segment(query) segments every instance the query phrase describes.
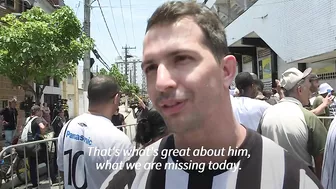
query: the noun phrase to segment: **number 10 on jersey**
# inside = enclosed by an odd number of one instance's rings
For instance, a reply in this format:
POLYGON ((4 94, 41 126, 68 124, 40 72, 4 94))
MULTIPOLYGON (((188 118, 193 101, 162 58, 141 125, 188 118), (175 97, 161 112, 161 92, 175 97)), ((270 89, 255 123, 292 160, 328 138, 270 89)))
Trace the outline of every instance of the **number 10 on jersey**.
POLYGON ((78 158, 82 155, 84 155, 84 152, 82 151, 78 151, 74 154, 72 154, 72 149, 71 149, 64 152, 64 155, 69 155, 69 160, 68 177, 68 181, 67 185, 74 186, 74 188, 79 189, 86 189, 87 187, 87 182, 86 173, 85 164, 84 167, 84 182, 82 186, 78 186, 76 182, 76 171, 78 158))

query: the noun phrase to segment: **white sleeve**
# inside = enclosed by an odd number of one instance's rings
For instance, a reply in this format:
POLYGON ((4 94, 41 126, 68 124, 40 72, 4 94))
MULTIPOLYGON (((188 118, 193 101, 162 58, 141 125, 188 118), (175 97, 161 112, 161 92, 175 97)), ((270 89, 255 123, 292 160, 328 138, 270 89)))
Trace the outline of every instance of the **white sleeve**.
POLYGON ((63 158, 64 154, 63 156, 64 150, 63 151, 64 139, 64 134, 66 126, 64 126, 61 131, 58 137, 57 148, 57 164, 58 168, 60 171, 64 171, 63 162, 63 158))

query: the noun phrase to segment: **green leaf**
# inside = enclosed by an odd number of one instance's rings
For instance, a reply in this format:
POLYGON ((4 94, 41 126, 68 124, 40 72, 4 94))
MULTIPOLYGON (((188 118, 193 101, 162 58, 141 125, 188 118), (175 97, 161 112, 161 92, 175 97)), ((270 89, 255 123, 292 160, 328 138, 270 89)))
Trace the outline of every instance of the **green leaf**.
POLYGON ((76 67, 79 60, 83 59, 85 52, 92 50, 94 42, 81 31, 82 25, 70 7, 65 6, 49 14, 40 8, 34 7, 30 10, 25 12, 18 18, 12 14, 8 14, 0 19, 7 24, 0 26, 0 74, 7 77, 16 85, 22 86, 33 83, 42 83, 48 76, 60 80, 76 73, 76 67))

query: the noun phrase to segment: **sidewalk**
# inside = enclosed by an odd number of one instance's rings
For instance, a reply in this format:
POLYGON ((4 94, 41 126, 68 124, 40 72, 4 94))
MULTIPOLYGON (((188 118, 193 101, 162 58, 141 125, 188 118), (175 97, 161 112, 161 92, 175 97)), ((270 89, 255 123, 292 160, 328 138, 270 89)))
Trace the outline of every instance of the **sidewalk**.
MULTIPOLYGON (((39 189, 63 189, 63 185, 51 186, 50 187, 49 182, 47 178, 47 172, 46 168, 45 163, 43 163, 39 165, 40 181, 39 189)), ((24 189, 26 188, 25 183, 20 183, 20 182, 16 176, 14 176, 13 183, 15 189, 24 189)), ((10 181, 7 183, 3 183, 0 189, 11 189, 12 187, 12 182, 10 181)), ((31 183, 28 182, 28 186, 31 186, 31 183)))

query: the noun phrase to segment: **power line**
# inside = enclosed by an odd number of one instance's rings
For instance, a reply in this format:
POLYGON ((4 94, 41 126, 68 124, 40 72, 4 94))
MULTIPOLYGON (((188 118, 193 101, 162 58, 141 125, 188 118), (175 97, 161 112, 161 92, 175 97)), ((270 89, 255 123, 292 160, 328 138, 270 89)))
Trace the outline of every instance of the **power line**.
POLYGON ((112 41, 116 51, 121 58, 120 52, 119 54, 118 48, 117 48, 113 38, 111 34, 110 30, 107 24, 106 19, 103 12, 100 4, 100 0, 97 0, 101 13, 107 29, 110 37, 112 41))
POLYGON ((129 0, 130 6, 131 20, 132 25, 133 39, 134 44, 135 44, 135 40, 134 27, 133 20, 132 9, 132 5, 131 0, 129 0))
POLYGON ((126 45, 128 43, 128 39, 127 32, 125 24, 124 13, 123 15, 122 1, 120 0, 121 11, 123 23, 126 37, 126 45))
POLYGON ((120 46, 121 46, 120 41, 119 35, 118 32, 116 25, 115 17, 114 16, 114 12, 113 12, 111 0, 109 0, 110 8, 111 8, 111 12, 113 20, 114 25, 118 40, 120 46))
POLYGON ((96 59, 100 61, 106 69, 111 70, 111 69, 108 65, 102 58, 99 54, 97 50, 95 49, 92 50, 92 51, 96 58, 96 59))

